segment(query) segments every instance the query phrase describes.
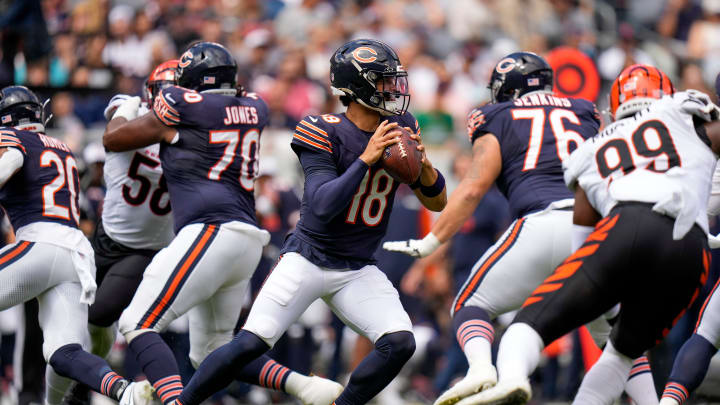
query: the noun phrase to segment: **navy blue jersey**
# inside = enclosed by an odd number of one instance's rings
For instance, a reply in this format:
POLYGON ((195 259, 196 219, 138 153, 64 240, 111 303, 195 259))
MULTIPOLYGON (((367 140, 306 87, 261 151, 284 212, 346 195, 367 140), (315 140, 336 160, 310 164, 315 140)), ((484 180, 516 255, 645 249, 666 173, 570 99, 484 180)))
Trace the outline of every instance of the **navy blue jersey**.
POLYGON ((486 134, 493 134, 497 139, 501 148, 502 168, 496 183, 499 189, 509 202, 512 215, 517 218, 532 212, 544 209, 552 202, 574 197, 565 185, 563 178, 562 161, 585 140, 597 134, 600 124, 600 117, 593 103, 582 99, 555 97, 545 93, 536 93, 527 95, 516 100, 479 107, 471 112, 468 119, 468 130, 472 142, 486 134))
POLYGON ((24 158, 22 167, 12 176, 0 190, 0 203, 7 213, 15 231, 24 226, 36 222, 50 222, 59 223, 76 229, 80 218, 78 207, 78 198, 79 182, 77 164, 71 151, 66 144, 54 138, 38 133, 10 128, 0 128, 0 147, 14 148, 20 151, 24 158))
POLYGON ((173 143, 161 143, 160 154, 163 172, 168 188, 176 232, 184 226, 193 223, 219 224, 238 220, 256 226, 254 203, 254 181, 258 171, 258 157, 261 132, 268 120, 268 108, 262 100, 252 94, 247 97, 237 97, 215 94, 201 93, 173 86, 165 89, 156 97, 153 109, 157 117, 165 124, 178 130, 178 139, 173 143))
MULTIPOLYGON (((391 178, 377 163, 368 169, 352 197, 345 202, 346 207, 329 221, 321 219, 313 213, 305 192, 301 206, 301 217, 293 234, 287 240, 282 251, 297 251, 317 265, 333 268, 349 268, 356 269, 374 262, 373 254, 386 232, 395 194, 399 183, 391 178)), ((340 176, 353 164, 364 151, 373 133, 364 131, 358 128, 343 114, 328 114, 319 116, 307 116, 297 124, 291 146, 299 158, 303 153, 319 154, 332 159, 326 159, 329 168, 340 176)), ((387 117, 389 122, 398 122, 401 127, 408 127, 417 132, 417 120, 408 112, 403 115, 387 117)), ((306 177, 306 188, 308 173, 305 167, 306 177)))

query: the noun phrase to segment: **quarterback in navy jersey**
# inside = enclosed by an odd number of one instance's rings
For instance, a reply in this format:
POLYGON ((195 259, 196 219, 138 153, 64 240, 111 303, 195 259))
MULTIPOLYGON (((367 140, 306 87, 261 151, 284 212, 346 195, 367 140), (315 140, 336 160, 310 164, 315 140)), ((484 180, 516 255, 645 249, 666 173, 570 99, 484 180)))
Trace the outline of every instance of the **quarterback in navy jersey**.
MULTIPOLYGON (((343 405, 367 403, 393 379, 414 351, 415 346, 410 319, 402 307, 397 292, 385 276, 374 264, 373 254, 385 232, 394 195, 398 185, 379 165, 379 160, 386 146, 398 142, 394 127, 409 127, 412 132, 418 131, 416 120, 408 112, 407 73, 403 70, 395 51, 376 40, 355 40, 341 46, 331 58, 331 84, 347 108, 346 113, 306 116, 297 126, 291 146, 299 158, 305 173, 305 184, 300 221, 295 232, 289 236, 282 250, 283 254, 258 294, 245 324, 234 340, 208 357, 178 399, 178 405, 196 405, 228 383, 233 370, 268 350, 313 301, 321 297, 345 323, 374 342, 375 348, 353 372, 346 388, 333 403, 343 405)), ((443 178, 425 157, 416 193, 425 206, 436 211, 444 207, 446 198, 443 178)))
MULTIPOLYGON (((469 395, 493 386, 498 378, 491 359, 491 345, 494 338, 494 330, 491 321, 499 315, 520 308, 527 296, 571 253, 573 195, 564 184, 562 164, 584 140, 596 135, 601 125, 599 115, 593 103, 585 100, 555 96, 552 92, 553 71, 544 59, 530 52, 511 53, 498 62, 493 70, 490 81, 491 103, 471 111, 468 117, 468 133, 473 147, 473 162, 469 172, 452 195, 446 208, 425 239, 384 243, 386 249, 421 257, 429 254, 455 234, 473 211, 480 200, 494 183, 508 200, 514 221, 503 235, 474 265, 467 280, 457 295, 451 310, 455 335, 470 364, 466 377, 439 397, 435 405, 450 405, 469 395)), ((603 344, 608 327, 597 329, 596 340, 603 344)), ((634 379, 647 382, 650 387, 651 380, 634 379)))
POLYGON ((0 115, 3 125, 0 129, 0 204, 6 212, 15 232, 16 242, 0 250, 0 311, 34 298, 39 301, 39 323, 44 333, 43 354, 50 367, 46 376, 46 404, 59 405, 70 384, 71 378, 102 394, 128 405, 150 404, 152 397, 151 387, 146 382, 131 383, 112 371, 103 359, 84 351, 89 348, 88 320, 88 307, 95 299, 95 265, 91 244, 77 227, 80 217, 78 209, 79 182, 77 164, 72 151, 64 142, 44 134, 44 112, 37 96, 25 87, 11 86, 0 90, 0 115))
MULTIPOLYGON (((170 244, 155 256, 147 269, 132 301, 119 318, 119 326, 138 362, 164 404, 172 404, 183 388, 173 354, 158 335, 176 318, 187 312, 190 326, 190 360, 196 368, 210 352, 230 341, 245 298, 249 281, 259 261, 263 247, 270 240, 268 232, 257 227, 254 203, 254 181, 258 171, 258 158, 261 132, 268 121, 267 105, 256 95, 236 90, 237 65, 230 53, 220 44, 202 42, 192 46, 180 58, 177 77, 178 85, 165 88, 155 97, 153 112, 136 118, 139 98, 129 99, 119 106, 104 135, 104 144, 110 151, 124 151, 160 142, 160 159, 170 198, 176 235, 170 244)), ((230 374, 231 378, 287 392, 297 397, 305 404, 326 405, 342 390, 342 385, 317 377, 309 377, 293 372, 264 355, 230 374)))

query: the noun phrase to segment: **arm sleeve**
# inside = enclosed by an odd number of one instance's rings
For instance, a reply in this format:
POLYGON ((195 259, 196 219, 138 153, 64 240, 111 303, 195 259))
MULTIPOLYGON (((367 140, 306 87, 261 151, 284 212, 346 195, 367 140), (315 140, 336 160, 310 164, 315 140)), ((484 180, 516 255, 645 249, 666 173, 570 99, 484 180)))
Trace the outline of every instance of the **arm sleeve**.
POLYGON ((18 149, 12 148, 8 148, 0 157, 0 187, 4 186, 7 181, 16 173, 16 171, 22 167, 24 159, 23 154, 18 149))
POLYGON ((318 152, 306 149, 299 152, 299 158, 305 174, 305 199, 315 215, 324 220, 329 221, 347 207, 353 195, 367 172, 369 167, 360 159, 356 159, 341 176, 337 175, 332 155, 319 151, 318 152))
POLYGON ((584 172, 591 161, 591 147, 592 140, 590 140, 585 142, 572 152, 569 159, 567 159, 563 162, 564 178, 566 185, 570 190, 574 191, 578 183, 580 175, 584 172))

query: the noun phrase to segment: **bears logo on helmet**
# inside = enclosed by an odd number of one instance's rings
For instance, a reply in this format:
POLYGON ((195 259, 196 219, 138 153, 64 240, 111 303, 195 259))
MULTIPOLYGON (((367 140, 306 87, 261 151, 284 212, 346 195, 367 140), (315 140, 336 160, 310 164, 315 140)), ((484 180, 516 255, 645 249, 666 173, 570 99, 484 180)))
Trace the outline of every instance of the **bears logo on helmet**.
POLYGON ((553 72, 551 67, 542 57, 530 52, 516 52, 508 55, 498 62, 492 72, 490 82, 488 86, 491 92, 491 103, 498 103, 514 100, 523 95, 535 91, 552 91, 553 79, 553 72))
POLYGON ((330 76, 333 92, 347 98, 340 98, 345 104, 348 99, 356 102, 383 115, 400 115, 406 112, 409 105, 410 97, 407 79, 407 73, 403 68, 395 51, 387 45, 379 41, 367 39, 361 39, 348 42, 337 49, 331 58, 330 76))
POLYGON ((181 57, 178 64, 178 67, 184 68, 188 66, 189 66, 193 59, 193 55, 191 51, 186 51, 181 57))
POLYGON ((656 100, 661 98, 665 95, 672 95, 675 91, 674 86, 668 76, 658 68, 648 65, 636 64, 625 68, 614 81, 611 87, 610 96, 610 113, 614 120, 624 118, 635 114, 656 100))
POLYGON ((199 92, 216 90, 216 92, 223 92, 229 90, 235 91, 236 87, 237 64, 231 53, 222 45, 211 42, 199 42, 189 48, 181 57, 178 66, 178 85, 199 92))

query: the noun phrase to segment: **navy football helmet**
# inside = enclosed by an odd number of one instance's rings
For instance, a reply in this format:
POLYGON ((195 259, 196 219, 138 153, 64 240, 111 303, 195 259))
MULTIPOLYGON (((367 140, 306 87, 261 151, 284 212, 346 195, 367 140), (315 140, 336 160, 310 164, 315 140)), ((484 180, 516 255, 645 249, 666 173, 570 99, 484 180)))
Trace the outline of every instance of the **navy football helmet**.
POLYGON ((30 90, 23 86, 9 86, 0 90, 0 126, 12 127, 29 124, 40 124, 44 126, 45 122, 43 122, 44 114, 44 109, 37 96, 30 90))
POLYGON ((348 42, 337 49, 331 58, 330 75, 331 84, 334 94, 344 96, 384 115, 402 114, 406 112, 409 106, 410 98, 407 79, 407 73, 403 68, 395 51, 387 45, 377 40, 365 39, 360 39, 348 42))
POLYGON ((492 72, 491 78, 488 87, 491 92, 491 103, 498 103, 514 100, 523 95, 530 92, 543 90, 548 91, 552 91, 553 85, 553 71, 549 64, 541 57, 531 52, 516 52, 508 55, 497 63, 492 72))
POLYGON ((177 80, 179 86, 193 90, 200 91, 219 89, 235 90, 236 86, 237 64, 230 52, 220 44, 209 42, 198 42, 181 55, 178 65, 177 80))

